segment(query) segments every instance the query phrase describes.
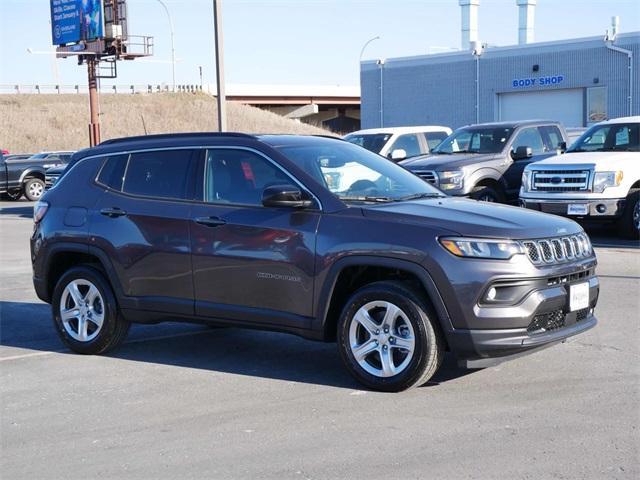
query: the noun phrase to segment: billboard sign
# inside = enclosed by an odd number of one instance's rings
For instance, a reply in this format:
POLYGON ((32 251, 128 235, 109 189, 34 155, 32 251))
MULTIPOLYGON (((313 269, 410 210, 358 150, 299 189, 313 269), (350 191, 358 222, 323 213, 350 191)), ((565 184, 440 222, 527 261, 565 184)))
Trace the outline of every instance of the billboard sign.
POLYGON ((104 25, 103 0, 50 0, 51 12, 52 42, 55 45, 62 45, 76 43, 83 41, 90 41, 99 39, 104 37, 104 25))

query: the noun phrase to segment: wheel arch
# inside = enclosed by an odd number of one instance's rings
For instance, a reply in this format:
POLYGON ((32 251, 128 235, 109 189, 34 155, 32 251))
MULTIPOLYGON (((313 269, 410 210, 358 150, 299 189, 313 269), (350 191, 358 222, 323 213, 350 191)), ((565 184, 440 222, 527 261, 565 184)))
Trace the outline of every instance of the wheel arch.
POLYGON ((441 295, 432 277, 424 267, 410 261, 387 257, 378 257, 354 255, 339 260, 332 265, 322 287, 317 308, 316 320, 323 340, 328 341, 333 341, 336 335, 338 319, 344 304, 354 291, 363 286, 374 281, 387 280, 398 280, 412 282, 425 293, 435 310, 439 324, 446 337, 448 332, 453 329, 449 314, 441 295))
POLYGON ((31 178, 37 178, 45 182, 45 173, 44 169, 38 168, 29 168, 22 173, 20 177, 19 183, 22 184, 26 181, 31 178))

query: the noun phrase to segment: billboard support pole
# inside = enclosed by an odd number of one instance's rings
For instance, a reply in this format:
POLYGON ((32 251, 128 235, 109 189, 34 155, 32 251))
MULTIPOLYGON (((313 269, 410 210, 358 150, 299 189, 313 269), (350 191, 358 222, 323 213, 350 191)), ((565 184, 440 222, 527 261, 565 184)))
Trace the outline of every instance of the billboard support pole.
POLYGON ((100 127, 98 111, 98 105, 97 72, 96 72, 98 60, 91 58, 87 59, 88 79, 89 94, 90 114, 89 134, 90 146, 92 147, 98 145, 100 142, 100 127))
POLYGON ((218 127, 218 132, 223 132, 227 130, 226 117, 226 104, 224 72, 223 44, 222 33, 221 4, 223 0, 213 0, 214 20, 215 53, 216 67, 217 95, 217 105, 218 127))

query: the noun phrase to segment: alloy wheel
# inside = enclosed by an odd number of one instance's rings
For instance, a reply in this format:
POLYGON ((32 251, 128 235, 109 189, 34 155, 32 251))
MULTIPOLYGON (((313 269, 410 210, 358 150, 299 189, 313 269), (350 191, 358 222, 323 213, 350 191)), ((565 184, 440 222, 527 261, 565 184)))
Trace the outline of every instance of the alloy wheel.
POLYGON ((632 218, 633 218, 633 224, 638 231, 640 232, 640 201, 637 201, 634 206, 632 218))
POLYGON ((382 378, 392 377, 404 371, 409 364, 414 354, 416 342, 414 330, 405 312, 394 304, 386 301, 373 301, 362 306, 356 313, 351 320, 349 331, 349 343, 352 355, 361 368, 371 375, 382 378))
POLYGON ((42 196, 42 195, 44 191, 44 187, 42 183, 38 182, 33 182, 28 185, 28 192, 30 197, 36 199, 42 196))
POLYGON ((68 335, 74 339, 81 342, 88 342, 93 340, 99 333, 105 320, 104 301, 97 287, 89 281, 84 279, 77 279, 70 282, 63 291, 60 303, 60 316, 64 328, 68 335))

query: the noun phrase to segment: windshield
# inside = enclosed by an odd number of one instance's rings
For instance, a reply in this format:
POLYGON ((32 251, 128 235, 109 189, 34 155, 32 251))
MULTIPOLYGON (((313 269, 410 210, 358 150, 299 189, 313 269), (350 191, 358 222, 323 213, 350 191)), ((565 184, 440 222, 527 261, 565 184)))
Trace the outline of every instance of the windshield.
POLYGON ((511 136, 514 129, 510 128, 466 127, 456 131, 444 140, 432 152, 436 154, 471 153, 500 153, 511 136))
POLYGON ((375 153, 380 153, 380 152, 392 135, 391 133, 380 133, 378 134, 353 134, 347 135, 344 139, 349 142, 360 146, 375 153))
POLYGON ((568 150, 568 152, 618 151, 640 151, 640 124, 636 123, 632 123, 624 124, 620 124, 596 125, 583 134, 568 150))
POLYGON ((424 197, 436 197, 445 196, 440 191, 403 168, 375 154, 346 142, 332 142, 331 144, 300 146, 285 146, 277 147, 284 155, 314 177, 338 198, 346 202, 384 202, 399 201, 424 197))

